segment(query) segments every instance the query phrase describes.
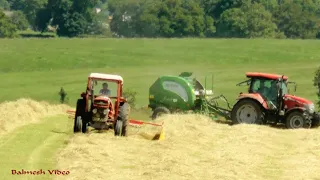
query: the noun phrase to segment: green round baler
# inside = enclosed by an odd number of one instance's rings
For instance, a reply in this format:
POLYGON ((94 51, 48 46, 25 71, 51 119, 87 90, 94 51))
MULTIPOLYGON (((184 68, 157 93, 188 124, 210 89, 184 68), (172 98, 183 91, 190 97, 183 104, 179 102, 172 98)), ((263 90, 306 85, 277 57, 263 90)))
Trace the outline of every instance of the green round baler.
POLYGON ((148 107, 152 109, 153 113, 152 115, 152 119, 156 119, 158 117, 163 114, 168 114, 178 112, 182 112, 191 111, 210 114, 211 113, 210 104, 206 98, 213 94, 211 90, 206 90, 199 81, 195 78, 191 77, 192 73, 183 72, 178 76, 171 76, 167 75, 159 77, 151 86, 149 89, 149 103, 148 107))

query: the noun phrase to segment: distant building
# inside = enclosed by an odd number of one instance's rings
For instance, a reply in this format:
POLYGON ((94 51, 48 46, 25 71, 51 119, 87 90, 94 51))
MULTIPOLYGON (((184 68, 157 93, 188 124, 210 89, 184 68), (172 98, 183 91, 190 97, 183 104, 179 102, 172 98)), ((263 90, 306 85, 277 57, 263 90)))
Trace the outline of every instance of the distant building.
POLYGON ((102 11, 101 8, 95 8, 95 11, 97 14, 101 12, 102 11))

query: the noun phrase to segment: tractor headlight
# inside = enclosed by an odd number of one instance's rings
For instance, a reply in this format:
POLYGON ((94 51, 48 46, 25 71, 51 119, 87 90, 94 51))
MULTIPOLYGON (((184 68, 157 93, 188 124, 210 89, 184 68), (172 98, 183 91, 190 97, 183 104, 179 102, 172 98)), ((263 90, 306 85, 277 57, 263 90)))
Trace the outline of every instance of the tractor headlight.
POLYGON ((313 102, 312 104, 307 104, 303 106, 306 108, 307 112, 311 114, 314 113, 314 109, 315 109, 313 102))
POLYGON ((109 113, 109 109, 105 109, 103 112, 105 115, 109 113))
POLYGON ((93 109, 92 111, 94 115, 95 114, 97 113, 97 109, 93 109))

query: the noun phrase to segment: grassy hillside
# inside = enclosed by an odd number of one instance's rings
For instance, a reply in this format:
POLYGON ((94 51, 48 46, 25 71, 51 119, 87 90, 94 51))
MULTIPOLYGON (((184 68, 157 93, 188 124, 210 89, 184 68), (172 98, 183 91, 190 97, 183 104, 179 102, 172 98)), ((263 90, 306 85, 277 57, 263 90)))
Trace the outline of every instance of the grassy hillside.
POLYGON ((259 71, 285 74, 298 83, 298 90, 296 94, 316 101, 315 90, 312 85, 312 80, 314 72, 319 65, 320 53, 318 49, 320 41, 290 40, 261 40, 215 39, 121 39, 15 39, 13 40, 0 40, 0 78, 2 79, 0 101, 16 99, 22 97, 29 97, 39 100, 45 100, 56 103, 59 99, 58 92, 61 86, 65 88, 73 105, 80 94, 85 88, 87 75, 91 72, 114 73, 124 77, 125 88, 129 88, 138 92, 138 104, 145 107, 148 102, 148 89, 158 76, 166 74, 177 75, 182 71, 193 71, 203 82, 205 74, 214 73, 214 89, 217 94, 224 93, 232 103, 239 92, 246 90, 235 86, 237 82, 244 80, 246 71, 259 71))

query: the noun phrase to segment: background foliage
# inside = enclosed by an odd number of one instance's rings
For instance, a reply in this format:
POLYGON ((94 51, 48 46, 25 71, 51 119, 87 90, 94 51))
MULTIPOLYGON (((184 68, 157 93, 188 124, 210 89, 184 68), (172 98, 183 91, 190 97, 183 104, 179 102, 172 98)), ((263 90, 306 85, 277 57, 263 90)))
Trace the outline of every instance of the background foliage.
POLYGON ((33 30, 42 32, 53 31, 59 36, 72 37, 90 35, 95 35, 123 37, 200 37, 251 38, 293 38, 312 39, 320 37, 319 29, 320 21, 320 0, 73 0, 0 0, 0 11, 7 15, 1 17, 0 21, 5 24, 1 28, 1 37, 13 37, 17 30, 24 30, 28 27, 33 30), (15 28, 10 24, 14 24, 18 27, 15 28), (100 12, 96 11, 98 7, 100 12))

